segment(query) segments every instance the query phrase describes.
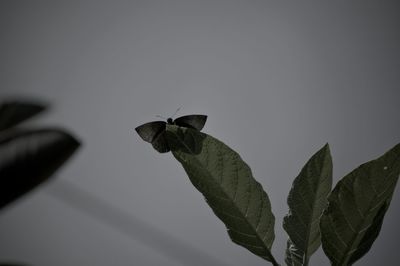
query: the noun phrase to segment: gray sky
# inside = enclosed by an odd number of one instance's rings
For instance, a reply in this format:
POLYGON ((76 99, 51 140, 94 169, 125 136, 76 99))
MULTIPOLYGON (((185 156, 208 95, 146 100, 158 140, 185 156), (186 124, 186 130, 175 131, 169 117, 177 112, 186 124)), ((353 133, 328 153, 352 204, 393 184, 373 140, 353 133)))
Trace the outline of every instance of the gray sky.
MULTIPOLYGON (((132 129, 145 122, 157 120, 156 115, 168 116, 182 105, 179 115, 198 113, 210 116, 203 131, 223 141, 237 151, 252 169, 254 175, 268 193, 276 219, 276 238, 273 248, 274 256, 282 263, 287 236, 280 225, 287 210, 286 198, 293 180, 310 156, 326 143, 330 143, 334 165, 334 182, 363 162, 376 158, 400 141, 400 56, 399 1, 351 1, 289 3, 282 1, 187 1, 0 1, 0 96, 27 96, 46 100, 52 104, 51 112, 34 121, 39 125, 62 125, 74 132, 84 142, 84 146, 54 180, 0 213, 0 260, 16 260, 39 266, 134 265, 269 265, 264 261, 231 242, 224 227, 191 184, 181 167, 170 154, 159 154, 137 136, 132 129)), ((371 250, 357 265, 398 265, 399 214, 400 196, 397 189, 380 234, 371 250)), ((311 265, 329 265, 321 249, 311 258, 311 265)))

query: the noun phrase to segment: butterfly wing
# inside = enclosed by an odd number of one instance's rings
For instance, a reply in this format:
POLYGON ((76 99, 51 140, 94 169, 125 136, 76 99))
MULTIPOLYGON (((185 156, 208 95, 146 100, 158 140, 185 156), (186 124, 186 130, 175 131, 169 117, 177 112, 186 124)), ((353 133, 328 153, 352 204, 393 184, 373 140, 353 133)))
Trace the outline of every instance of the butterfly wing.
POLYGON ((166 122, 160 121, 155 121, 153 122, 149 122, 135 128, 136 131, 143 140, 147 142, 152 143, 153 140, 156 139, 157 135, 166 130, 166 122))
POLYGON ((195 129, 199 131, 203 128, 206 122, 207 118, 207 116, 205 115, 187 115, 178 118, 174 120, 174 122, 176 125, 186 127, 195 129))
POLYGON ((154 149, 161 153, 165 153, 170 151, 170 148, 169 148, 166 136, 166 134, 165 129, 164 131, 157 135, 155 139, 151 143, 154 149))
POLYGON ((166 124, 166 122, 160 121, 153 121, 155 122, 151 122, 147 123, 135 128, 136 131, 141 138, 145 141, 151 143, 154 148, 161 153, 164 153, 169 151, 170 150, 168 146, 165 134, 166 124))

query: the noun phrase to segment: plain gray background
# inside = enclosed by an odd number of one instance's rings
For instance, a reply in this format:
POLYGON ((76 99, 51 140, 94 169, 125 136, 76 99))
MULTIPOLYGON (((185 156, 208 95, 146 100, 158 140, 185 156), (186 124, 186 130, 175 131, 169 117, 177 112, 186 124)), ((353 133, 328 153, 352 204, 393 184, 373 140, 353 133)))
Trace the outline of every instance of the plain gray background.
MULTIPOLYGON (((293 180, 309 157, 326 143, 330 143, 334 164, 334 182, 360 164, 379 156, 400 141, 400 29, 400 4, 396 1, 315 1, 311 2, 188 0, 160 1, 0 1, 0 97, 21 96, 45 100, 52 104, 51 112, 34 121, 35 125, 59 125, 71 129, 84 143, 82 149, 56 176, 54 180, 0 213, 0 261, 19 261, 39 266, 88 265, 268 265, 268 263, 230 241, 224 227, 189 181, 182 168, 170 154, 159 154, 135 134, 134 127, 157 119, 155 115, 169 116, 182 105, 179 115, 199 113, 210 116, 203 131, 218 138, 239 152, 269 195, 276 218, 276 239, 272 251, 281 263, 287 238, 281 226, 283 216, 287 213, 286 198, 293 180), (103 209, 92 196, 109 205, 108 209, 103 209), (82 190, 76 196, 66 183, 82 190)), ((398 265, 398 256, 400 194, 397 189, 380 234, 370 251, 357 265, 398 265)), ((321 249, 311 258, 311 265, 329 265, 321 249)))

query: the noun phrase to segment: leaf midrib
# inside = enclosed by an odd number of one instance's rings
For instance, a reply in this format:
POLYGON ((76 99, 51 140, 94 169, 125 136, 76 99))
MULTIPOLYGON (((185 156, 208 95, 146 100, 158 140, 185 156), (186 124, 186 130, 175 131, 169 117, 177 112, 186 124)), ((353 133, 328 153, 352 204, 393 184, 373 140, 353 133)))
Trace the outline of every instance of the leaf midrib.
MULTIPOLYGON (((365 215, 364 218, 355 229, 354 235, 349 243, 350 243, 346 249, 342 258, 342 260, 340 260, 339 265, 347 265, 347 263, 353 253, 349 254, 354 248, 354 243, 361 230, 365 225, 367 218, 372 214, 369 214, 365 215)), ((372 204, 369 204, 368 210, 368 214, 372 208, 371 207, 372 204)), ((373 202, 376 200, 377 196, 375 196, 373 201, 372 199, 371 202, 373 202)))
MULTIPOLYGON (((350 243, 351 243, 346 249, 343 257, 339 264, 340 265, 347 265, 347 263, 353 253, 349 254, 354 248, 354 243, 361 230, 361 229, 365 227, 367 218, 371 216, 372 213, 369 212, 373 209, 374 204, 373 203, 379 198, 380 194, 376 193, 376 190, 375 193, 373 200, 371 200, 368 209, 367 208, 368 211, 361 223, 357 226, 355 232, 357 232, 357 234, 354 233, 354 235, 351 240, 350 243)), ((381 207, 384 202, 387 202, 388 199, 387 199, 381 203, 381 207)), ((394 188, 397 182, 397 180, 396 179, 394 186, 394 188)), ((389 184, 387 188, 390 188, 389 184)), ((384 191, 385 193, 386 191, 387 187, 384 191)), ((372 183, 371 186, 373 187, 372 183)), ((357 209, 359 210, 358 206, 357 209)))
MULTIPOLYGON (((320 197, 318 197, 320 191, 322 187, 322 185, 329 177, 324 178, 321 183, 319 181, 317 190, 315 194, 316 196, 313 201, 312 208, 311 220, 308 226, 307 231, 306 242, 307 244, 305 249, 304 252, 303 264, 306 265, 307 265, 309 260, 308 251, 310 243, 309 242, 310 234, 312 225, 314 221, 313 220, 316 210, 315 211, 315 206, 320 197)), ((325 169, 326 167, 324 163, 322 169, 321 167, 321 174, 325 169)), ((324 161, 325 163, 327 159, 327 155, 325 155, 324 157, 324 161)))
MULTIPOLYGON (((215 181, 212 174, 204 167, 204 164, 199 161, 195 155, 197 155, 183 142, 182 142, 175 132, 172 132, 175 136, 178 141, 185 146, 186 149, 192 154, 194 159, 196 160, 203 170, 204 171, 206 172, 208 176, 212 178, 213 182, 217 183, 220 186, 221 190, 228 199, 232 200, 233 203, 235 203, 235 202, 229 195, 225 190, 222 185, 215 181)), ((234 204, 232 204, 237 211, 241 214, 243 220, 254 230, 255 234, 255 235, 258 239, 264 245, 265 249, 268 254, 269 258, 275 264, 273 265, 278 265, 269 249, 264 242, 261 236, 259 235, 257 230, 253 226, 246 218, 245 214, 243 214, 241 210, 234 204)), ((261 208, 260 213, 263 209, 261 208)), ((237 186, 236 189, 234 190, 237 190, 237 186)))

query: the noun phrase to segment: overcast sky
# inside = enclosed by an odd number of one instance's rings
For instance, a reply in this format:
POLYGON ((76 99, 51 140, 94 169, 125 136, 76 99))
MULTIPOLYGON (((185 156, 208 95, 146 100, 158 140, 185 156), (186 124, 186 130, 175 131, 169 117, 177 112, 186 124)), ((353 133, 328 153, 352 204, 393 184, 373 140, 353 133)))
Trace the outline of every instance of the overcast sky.
MULTIPOLYGON (((134 128, 140 124, 158 119, 155 115, 170 116, 178 107, 182 107, 178 115, 201 113, 209 116, 203 131, 219 139, 237 151, 252 169, 254 175, 268 193, 276 219, 273 253, 282 264, 287 237, 282 228, 282 220, 288 209, 286 199, 293 180, 310 156, 329 141, 334 165, 334 183, 360 164, 378 157, 400 141, 400 29, 400 4, 396 1, 318 1, 308 2, 212 0, 130 1, 23 1, 2 0, 0 4, 0 98, 11 96, 31 97, 49 102, 53 106, 48 113, 33 121, 37 125, 57 125, 66 127, 82 140, 84 145, 79 152, 56 176, 54 180, 14 204, 0 213, 0 261, 19 261, 33 266, 186 265, 269 265, 264 261, 230 241, 224 226, 214 215, 199 192, 192 186, 183 169, 170 153, 160 154, 136 135, 134 128)), ((378 238, 370 252, 356 264, 398 266, 399 256, 400 193, 397 189, 378 238)), ((320 249, 311 259, 311 265, 330 265, 320 249)))

